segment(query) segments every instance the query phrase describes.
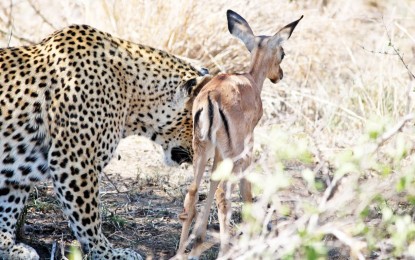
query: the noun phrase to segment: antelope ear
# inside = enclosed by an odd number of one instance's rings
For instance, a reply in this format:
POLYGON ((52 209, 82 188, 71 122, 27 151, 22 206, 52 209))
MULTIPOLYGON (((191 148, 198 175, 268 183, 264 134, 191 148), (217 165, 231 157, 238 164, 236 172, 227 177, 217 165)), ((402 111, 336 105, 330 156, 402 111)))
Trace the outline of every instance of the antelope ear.
POLYGON ((289 39, 292 33, 297 25, 303 17, 303 14, 299 19, 287 25, 282 28, 273 36, 271 40, 272 44, 276 46, 280 44, 280 43, 289 39))
POLYGON ((241 40, 245 45, 250 52, 251 52, 255 45, 255 37, 252 30, 246 20, 240 16, 240 15, 235 12, 231 10, 228 10, 227 12, 228 28, 229 32, 234 36, 241 40))
POLYGON ((182 86, 185 91, 187 97, 196 97, 197 95, 203 87, 204 86, 212 79, 212 75, 208 74, 207 74, 200 76, 190 79, 183 84, 182 86))

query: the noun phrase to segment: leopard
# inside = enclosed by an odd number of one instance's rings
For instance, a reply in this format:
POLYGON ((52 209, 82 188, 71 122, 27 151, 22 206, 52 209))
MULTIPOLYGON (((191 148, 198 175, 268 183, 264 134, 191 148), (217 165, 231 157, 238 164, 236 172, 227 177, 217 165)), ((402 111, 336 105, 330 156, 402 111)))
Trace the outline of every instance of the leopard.
POLYGON ((34 186, 49 179, 53 182, 54 191, 72 232, 80 244, 81 250, 88 259, 142 259, 141 255, 132 249, 124 248, 114 248, 104 234, 102 228, 99 192, 100 174, 113 156, 121 139, 131 135, 142 136, 161 146, 165 164, 172 166, 192 162, 192 124, 191 111, 192 103, 199 90, 210 78, 208 70, 185 58, 174 55, 166 51, 119 38, 88 25, 77 24, 68 26, 53 33, 38 43, 19 47, 7 47, 0 49, 0 259, 40 259, 34 248, 16 240, 16 225, 34 186))

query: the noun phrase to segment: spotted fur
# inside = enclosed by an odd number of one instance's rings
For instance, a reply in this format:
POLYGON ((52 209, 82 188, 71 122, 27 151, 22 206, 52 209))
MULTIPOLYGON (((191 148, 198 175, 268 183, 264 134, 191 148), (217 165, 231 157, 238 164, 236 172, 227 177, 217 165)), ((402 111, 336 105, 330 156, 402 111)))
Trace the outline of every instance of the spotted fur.
POLYGON ((85 254, 94 259, 141 259, 140 255, 129 249, 113 249, 101 230, 101 220, 99 208, 99 174, 109 161, 121 138, 133 134, 148 137, 162 146, 167 164, 176 164, 191 160, 192 123, 190 109, 199 85, 208 77, 205 70, 196 68, 187 62, 160 50, 122 40, 85 25, 74 25, 56 32, 38 44, 24 47, 0 49, 0 259, 39 259, 35 250, 23 244, 15 242, 16 221, 24 206, 33 185, 51 176, 55 191, 69 220, 72 231, 79 241, 85 254))

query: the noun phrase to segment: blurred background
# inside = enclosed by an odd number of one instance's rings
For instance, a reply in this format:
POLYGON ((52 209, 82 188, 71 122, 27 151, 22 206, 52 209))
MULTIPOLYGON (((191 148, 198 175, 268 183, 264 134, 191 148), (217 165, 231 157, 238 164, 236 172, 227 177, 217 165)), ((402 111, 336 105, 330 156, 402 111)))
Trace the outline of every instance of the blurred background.
MULTIPOLYGON (((275 201, 276 216, 271 217, 280 222, 273 228, 287 236, 272 236, 279 248, 269 249, 272 255, 283 252, 298 259, 326 256, 336 259, 343 257, 374 257, 385 258, 415 255, 415 245, 412 241, 415 237, 413 205, 415 163, 413 156, 415 138, 413 124, 415 75, 415 0, 390 1, 386 0, 312 0, 198 1, 186 0, 166 1, 66 0, 62 1, 42 0, 1 0, 0 5, 0 47, 17 46, 36 43, 54 31, 74 23, 88 24, 117 37, 155 47, 190 59, 209 69, 212 74, 223 72, 243 72, 249 65, 249 54, 241 42, 231 36, 227 29, 226 10, 231 9, 243 16, 250 24, 255 34, 272 35, 280 28, 304 15, 289 41, 284 44, 286 56, 282 64, 284 79, 275 85, 266 80, 262 96, 264 101, 264 116, 256 130, 256 158, 258 167, 252 172, 280 176, 274 181, 288 184, 274 187, 278 197, 269 196, 265 202, 275 201), (407 227, 405 232, 399 231, 400 225, 407 227), (343 191, 337 186, 345 182, 343 191), (336 201, 334 191, 341 195, 336 201), (292 245, 281 242, 284 238, 292 245), (309 212, 310 207, 318 210, 309 212)), ((162 166, 161 154, 150 152, 160 149, 143 139, 133 138, 129 144, 123 143, 119 150, 122 160, 113 161, 106 171, 109 175, 149 180, 146 172, 152 172, 154 189, 167 193, 173 189, 180 190, 177 201, 165 200, 166 211, 180 212, 181 199, 191 176, 191 168, 170 169, 162 166)), ((172 220, 176 226, 172 226, 174 242, 163 244, 167 251, 141 246, 145 241, 136 240, 129 245, 157 259, 173 255, 181 226, 172 220)), ((266 244, 270 236, 253 232, 252 236, 266 244)), ((246 241, 239 241, 234 252, 245 252, 246 241)), ((247 214, 244 218, 262 222, 267 220, 247 214)), ((267 189, 266 184, 258 182, 258 194, 267 189)), ((140 201, 148 199, 143 195, 140 201)))
POLYGON ((256 34, 273 34, 282 26, 296 19, 301 15, 305 16, 292 38, 285 46, 287 58, 282 65, 285 72, 284 81, 274 87, 267 81, 264 95, 268 105, 267 114, 279 111, 278 103, 284 103, 287 108, 293 110, 298 118, 310 127, 343 127, 359 129, 367 117, 389 115, 396 117, 405 113, 408 89, 411 79, 406 69, 394 52, 392 45, 398 49, 410 69, 414 64, 415 55, 414 16, 414 2, 407 0, 393 2, 385 0, 332 1, 328 0, 292 1, 217 1, 206 3, 186 0, 170 1, 123 1, 107 0, 61 1, 5 0, 0 2, 0 47, 17 46, 38 42, 54 31, 74 23, 88 24, 121 38, 159 48, 175 54, 197 60, 212 73, 242 71, 248 66, 249 56, 243 45, 228 33, 225 13, 227 9, 235 10, 248 20, 256 34))

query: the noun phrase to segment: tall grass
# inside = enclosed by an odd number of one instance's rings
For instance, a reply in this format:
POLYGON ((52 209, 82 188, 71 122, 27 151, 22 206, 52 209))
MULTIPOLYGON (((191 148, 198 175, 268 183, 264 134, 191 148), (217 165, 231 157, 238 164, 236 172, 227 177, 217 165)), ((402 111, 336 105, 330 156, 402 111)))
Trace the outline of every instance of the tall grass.
POLYGON ((260 198, 257 203, 244 209, 246 223, 241 226, 245 234, 235 240, 235 247, 227 256, 244 258, 273 256, 316 259, 325 255, 363 258, 368 257, 388 258, 415 255, 413 206, 414 198, 414 124, 409 118, 405 125, 386 139, 382 138, 408 114, 414 113, 413 95, 414 81, 394 51, 393 46, 399 50, 410 70, 415 71, 415 2, 410 0, 395 1, 379 0, 338 1, 322 0, 300 1, 272 1, 266 0, 246 1, 145 1, 141 0, 121 1, 54 1, 42 0, 32 4, 42 12, 43 18, 25 1, 0 2, 1 46, 25 44, 25 40, 36 42, 57 28, 73 23, 86 23, 125 39, 150 45, 199 61, 214 74, 221 72, 242 72, 248 64, 248 52, 239 41, 231 37, 227 30, 225 13, 227 9, 234 9, 249 21, 256 34, 273 34, 280 27, 304 14, 304 18, 285 47, 286 57, 283 63, 284 80, 276 85, 266 82, 263 95, 265 114, 256 132, 258 158, 251 174, 260 198), (273 186, 260 181, 263 176, 274 182, 273 186), (257 217, 251 212, 263 212, 257 217), (292 151, 286 155, 280 151, 292 151))

